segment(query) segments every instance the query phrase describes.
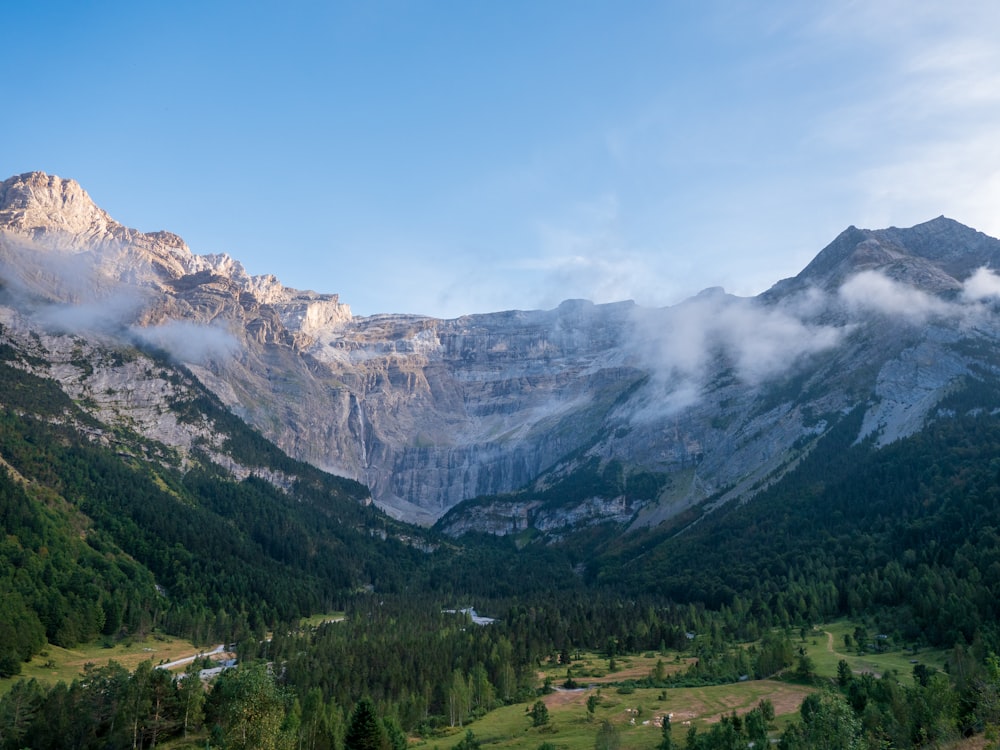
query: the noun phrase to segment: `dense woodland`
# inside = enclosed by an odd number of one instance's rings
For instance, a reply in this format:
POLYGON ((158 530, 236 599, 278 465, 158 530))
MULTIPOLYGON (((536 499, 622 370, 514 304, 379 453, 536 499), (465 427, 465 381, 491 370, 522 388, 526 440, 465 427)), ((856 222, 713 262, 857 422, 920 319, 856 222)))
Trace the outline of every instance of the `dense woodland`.
MULTIPOLYGON (((129 435, 106 444, 80 438, 79 425, 88 421, 54 383, 0 363, 4 407, 0 414, 0 451, 10 470, 0 473, 0 516, 4 524, 0 592, 4 593, 0 626, 25 636, 0 642, 9 673, 11 653, 23 658, 38 650, 45 639, 66 647, 98 637, 159 628, 205 642, 263 632, 268 624, 341 607, 344 597, 363 584, 391 592, 407 586, 411 570, 427 556, 388 532, 403 528, 363 501, 367 493, 363 487, 290 460, 271 449, 281 462, 263 464, 295 478, 289 492, 254 477, 236 483, 207 459, 185 471, 168 463, 154 463, 136 455, 129 435)), ((227 446, 236 460, 259 461, 263 439, 233 419, 227 446)))
MULTIPOLYGON (((461 615, 448 615, 399 602, 400 609, 367 595, 346 620, 243 648, 241 667, 220 674, 208 690, 195 674, 178 677, 147 662, 131 673, 114 663, 88 667, 78 680, 46 687, 33 680, 16 682, 0 700, 0 748, 60 748, 153 747, 172 738, 194 735, 217 748, 405 748, 409 737, 424 737, 432 744, 441 728, 466 726, 497 706, 521 702, 529 720, 546 721, 537 698, 545 689, 531 675, 541 663, 572 663, 573 654, 540 652, 526 656, 514 643, 544 644, 557 619, 542 612, 510 612, 516 625, 474 626, 461 615)), ((906 685, 896 673, 855 675, 842 661, 836 679, 805 700, 795 721, 778 734, 779 747, 794 750, 822 747, 868 749, 938 746, 972 732, 995 731, 1000 721, 1000 663, 978 645, 953 648, 944 673, 918 664, 906 685)), ((774 709, 766 700, 748 713, 728 715, 708 727, 666 730, 659 748, 685 747, 700 750, 733 750, 774 735, 774 709)), ((773 630, 749 653, 758 677, 782 668, 798 675, 793 639, 773 630)), ((724 642, 710 613, 704 621, 716 643, 697 647, 700 658, 689 672, 670 679, 650 674, 643 684, 669 690, 689 680, 707 679, 697 665, 712 660, 711 651, 749 651, 724 642)), ((615 727, 607 727, 606 746, 601 744, 603 726, 595 726, 595 747, 614 746, 615 727)), ((617 638, 607 641, 603 654, 611 660, 624 648, 617 638)), ((690 613, 679 608, 661 614, 680 617, 690 613)), ((661 618, 646 610, 645 624, 661 618)), ((466 747, 477 747, 472 732, 466 747)))
MULTIPOLYGON (((558 544, 515 545, 512 540, 470 535, 456 541, 395 522, 367 503, 366 488, 291 460, 229 414, 207 392, 176 406, 192 420, 210 417, 233 459, 290 477, 286 488, 253 477, 237 482, 201 452, 185 466, 165 448, 126 433, 107 435, 52 382, 14 365, 24 357, 9 347, 0 349, 0 524, 0 677, 17 676, 23 662, 50 643, 63 646, 161 631, 189 637, 198 643, 238 642, 242 665, 220 677, 208 692, 196 678, 176 680, 148 663, 131 674, 117 665, 94 666, 69 685, 16 681, 0 701, 0 747, 147 747, 197 731, 214 747, 405 747, 405 738, 466 724, 497 706, 536 699, 538 665, 564 662, 580 648, 607 655, 674 649, 697 657, 689 670, 654 682, 663 688, 765 677, 796 668, 790 630, 846 615, 901 643, 950 649, 948 673, 922 673, 910 688, 891 678, 843 674, 838 684, 803 705, 800 720, 781 735, 783 748, 816 747, 817 736, 840 738, 828 747, 920 747, 1000 722, 1000 629, 1000 394, 976 380, 949 398, 927 430, 877 451, 855 441, 862 413, 827 416, 839 423, 788 476, 747 503, 626 536, 615 527, 591 528, 558 544), (499 621, 481 628, 443 610, 472 604, 499 621), (302 615, 345 610, 346 621, 314 629, 298 627, 302 615)), ((743 747, 758 738, 766 706, 685 738, 691 748, 743 747)), ((591 466, 565 486, 608 482, 610 473, 591 466)))
POLYGON ((853 445, 860 422, 860 410, 844 419, 790 476, 747 504, 713 513, 687 532, 657 529, 622 541, 594 567, 595 583, 663 593, 673 601, 700 602, 729 616, 731 621, 783 626, 842 615, 873 617, 899 640, 947 646, 980 638, 996 650, 1000 643, 1000 420, 983 411, 1000 405, 996 392, 976 387, 954 396, 940 408, 944 415, 915 436, 873 452, 867 444, 853 445))

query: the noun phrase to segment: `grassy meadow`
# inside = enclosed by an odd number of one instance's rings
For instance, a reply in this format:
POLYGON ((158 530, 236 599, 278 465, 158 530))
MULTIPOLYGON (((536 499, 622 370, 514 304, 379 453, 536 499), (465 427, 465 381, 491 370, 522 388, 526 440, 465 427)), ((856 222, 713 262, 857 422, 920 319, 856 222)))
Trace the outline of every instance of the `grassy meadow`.
MULTIPOLYGON (((106 665, 108 661, 114 661, 133 671, 142 661, 152 660, 154 666, 205 653, 212 650, 214 646, 198 646, 185 639, 157 634, 141 639, 129 638, 109 646, 97 641, 67 649, 49 644, 41 653, 22 665, 22 673, 10 679, 0 679, 0 694, 5 693, 13 683, 20 679, 35 679, 44 684, 50 685, 60 681, 68 683, 82 674, 85 666, 89 663, 99 666, 106 665)), ((328 622, 343 620, 344 612, 331 612, 303 618, 301 627, 315 627, 328 622)), ((183 665, 173 671, 184 671, 183 665)))
POLYGON ((797 633, 792 639, 794 648, 804 647, 814 666, 815 678, 805 681, 793 678, 794 666, 775 679, 702 687, 666 688, 639 688, 620 690, 620 683, 648 678, 661 659, 666 675, 683 671, 694 658, 673 653, 616 657, 616 670, 609 671, 609 659, 597 653, 585 652, 568 667, 578 689, 568 690, 559 687, 568 680, 566 666, 549 667, 538 673, 540 686, 548 676, 555 691, 541 698, 550 713, 548 725, 533 728, 529 702, 500 708, 472 723, 441 736, 418 741, 416 746, 446 750, 458 744, 470 728, 484 747, 535 750, 547 742, 559 750, 592 750, 601 723, 607 719, 618 731, 622 749, 651 750, 660 743, 662 716, 670 713, 673 739, 681 748, 692 724, 704 733, 724 715, 734 712, 743 715, 764 699, 771 700, 776 714, 771 736, 776 738, 788 723, 796 718, 804 697, 836 679, 838 661, 845 659, 855 673, 871 672, 877 676, 890 669, 896 672, 901 682, 911 685, 914 660, 940 670, 944 668, 945 652, 938 650, 923 650, 915 654, 890 644, 884 653, 859 653, 857 647, 845 647, 844 633, 853 637, 856 623, 838 620, 807 632, 804 640, 797 633), (592 717, 588 716, 586 705, 590 695, 597 695, 600 699, 592 717))
POLYGON ((0 680, 0 694, 5 693, 16 680, 36 678, 40 683, 49 685, 61 681, 68 683, 81 675, 88 662, 101 667, 110 661, 114 661, 133 671, 141 662, 152 660, 155 666, 210 651, 212 647, 199 647, 184 639, 157 635, 141 639, 127 639, 108 647, 99 642, 94 642, 71 649, 67 649, 49 644, 41 653, 22 665, 22 673, 12 678, 0 680))
MULTIPOLYGON (((912 684, 912 671, 916 662, 943 671, 945 662, 945 652, 941 650, 924 649, 913 652, 890 643, 888 650, 883 653, 867 651, 860 656, 856 646, 846 647, 844 639, 845 634, 853 638, 855 623, 841 620, 817 628, 806 636, 808 652, 816 667, 816 674, 836 678, 837 665, 840 659, 846 660, 855 674, 869 672, 878 676, 888 670, 894 670, 903 684, 912 684)), ((799 639, 793 639, 796 646, 800 644, 799 639)))
MULTIPOLYGON (((926 649, 915 654, 890 643, 884 653, 860 653, 853 643, 855 622, 837 621, 791 637, 794 648, 804 647, 814 666, 815 677, 810 680, 793 679, 794 666, 774 679, 703 687, 663 688, 630 687, 622 683, 637 682, 653 674, 659 662, 665 675, 683 672, 694 658, 675 653, 616 656, 613 671, 607 658, 595 652, 582 652, 568 665, 546 664, 536 673, 539 687, 548 681, 553 691, 539 698, 548 709, 549 722, 534 728, 530 714, 531 702, 502 707, 465 726, 442 731, 437 737, 411 739, 411 746, 449 750, 460 742, 470 728, 484 747, 535 750, 547 742, 559 750, 591 750, 603 721, 608 721, 618 730, 621 748, 651 750, 660 743, 662 716, 670 714, 674 741, 681 747, 692 724, 703 733, 724 714, 745 714, 763 699, 770 699, 776 713, 771 737, 775 737, 795 716, 804 697, 836 679, 838 661, 845 659, 855 673, 895 671, 904 685, 912 682, 913 661, 943 670, 945 652, 926 649), (592 716, 587 712, 588 697, 599 698, 592 716), (563 687, 570 676, 577 685, 574 690, 563 687), (850 635, 852 646, 845 646, 844 634, 850 635)), ((0 681, 0 693, 5 692, 14 680, 35 678, 44 683, 69 682, 81 674, 86 664, 104 665, 111 659, 132 670, 145 659, 159 665, 210 650, 182 639, 155 635, 142 640, 125 640, 109 648, 97 642, 71 650, 52 646, 26 664, 18 677, 0 681)), ((343 613, 326 613, 302 622, 302 626, 313 626, 343 617, 343 613)), ((205 740, 196 736, 186 741, 177 741, 167 747, 186 748, 205 740)))
POLYGON ((327 623, 343 621, 347 613, 340 611, 326 613, 318 614, 303 618, 300 621, 299 626, 303 628, 310 627, 315 628, 327 623))
MULTIPOLYGON (((535 728, 528 713, 531 704, 520 704, 499 709, 468 726, 485 746, 500 748, 536 748, 547 741, 560 750, 591 750, 602 721, 607 720, 619 730, 622 748, 653 749, 660 743, 662 716, 670 713, 674 739, 681 745, 691 724, 703 731, 721 716, 735 711, 742 714, 754 707, 763 697, 771 700, 778 714, 793 714, 805 696, 816 688, 773 681, 755 681, 730 685, 662 690, 638 688, 627 694, 622 694, 613 686, 595 687, 572 691, 557 691, 541 698, 548 708, 550 718, 547 725, 535 728), (588 718, 586 703, 592 693, 600 697, 592 719, 588 718)), ((457 729, 449 737, 428 739, 420 744, 428 747, 452 748, 465 737, 466 728, 457 729)))

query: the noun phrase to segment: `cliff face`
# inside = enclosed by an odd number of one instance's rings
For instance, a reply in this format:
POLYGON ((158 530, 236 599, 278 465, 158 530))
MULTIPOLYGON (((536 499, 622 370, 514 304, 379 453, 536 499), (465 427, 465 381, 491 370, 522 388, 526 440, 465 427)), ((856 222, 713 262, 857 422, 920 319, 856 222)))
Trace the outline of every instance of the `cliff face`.
POLYGON ((293 455, 369 484, 381 505, 408 519, 429 522, 463 498, 516 489, 566 453, 592 439, 604 408, 642 376, 619 349, 631 304, 597 307, 585 302, 570 302, 551 312, 510 312, 445 321, 397 314, 355 318, 336 295, 284 288, 273 276, 251 277, 229 256, 195 256, 177 236, 164 232, 145 234, 119 225, 95 205, 77 183, 33 172, 0 184, 0 261, 6 286, 26 305, 44 306, 49 319, 63 319, 69 327, 95 325, 128 334, 166 350, 189 367, 232 408, 293 455), (59 310, 104 310, 92 318, 59 310))
MULTIPOLYGON (((164 232, 145 234, 117 225, 73 182, 32 172, 0 183, 0 263, 7 306, 43 330, 81 331, 87 326, 154 345, 185 364, 232 409, 292 455, 368 484, 378 504, 404 519, 430 524, 465 499, 513 492, 533 483, 539 491, 586 461, 623 462, 630 472, 649 471, 665 478, 654 494, 584 498, 555 512, 524 497, 448 518, 454 530, 543 528, 555 535, 562 526, 602 521, 655 523, 709 496, 743 499, 785 472, 841 415, 858 406, 866 410, 864 433, 886 442, 919 429, 956 380, 995 369, 989 346, 977 349, 968 342, 995 343, 998 332, 990 294, 971 291, 983 265, 1000 266, 1000 243, 944 218, 907 230, 846 230, 797 277, 780 282, 757 300, 740 300, 712 290, 673 308, 646 311, 628 303, 601 305, 571 300, 550 311, 509 311, 444 320, 405 315, 354 316, 336 295, 288 289, 272 276, 252 277, 229 256, 195 256, 178 237, 164 232)), ((150 429, 162 429, 136 404, 117 404, 150 429)))
POLYGON ((568 303, 553 311, 500 313, 446 321, 403 316, 376 316, 325 330, 303 351, 343 386, 344 395, 328 413, 344 428, 331 437, 340 442, 323 444, 311 459, 331 466, 349 459, 355 463, 341 466, 370 484, 376 497, 395 504, 404 501, 436 516, 464 498, 510 491, 527 483, 560 457, 591 441, 609 404, 642 377, 617 347, 628 323, 630 305, 596 307, 587 303, 568 303))

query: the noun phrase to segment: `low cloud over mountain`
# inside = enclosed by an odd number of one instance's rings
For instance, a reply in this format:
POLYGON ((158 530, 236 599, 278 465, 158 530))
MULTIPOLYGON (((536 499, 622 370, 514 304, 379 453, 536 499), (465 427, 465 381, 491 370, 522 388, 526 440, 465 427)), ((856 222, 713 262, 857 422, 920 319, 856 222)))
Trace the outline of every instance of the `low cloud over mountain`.
POLYGON ((993 302, 1000 289, 1000 242, 943 217, 909 229, 845 230, 800 273, 755 298, 737 298, 714 288, 669 309, 570 301, 548 311, 507 311, 442 320, 399 313, 356 318, 336 295, 288 289, 272 276, 251 276, 229 256, 195 256, 175 234, 136 232, 114 222, 73 182, 35 173, 10 179, 0 193, 17 198, 0 204, 0 254, 9 320, 84 334, 93 329, 152 345, 184 363, 233 410, 293 455, 368 484, 380 505, 407 519, 431 522, 465 499, 514 491, 591 460, 623 462, 631 470, 686 477, 671 512, 726 487, 741 493, 780 473, 843 414, 855 408, 867 409, 864 431, 891 439, 919 429, 952 384, 993 367, 972 357, 962 342, 979 338, 993 345, 1000 335, 993 302))

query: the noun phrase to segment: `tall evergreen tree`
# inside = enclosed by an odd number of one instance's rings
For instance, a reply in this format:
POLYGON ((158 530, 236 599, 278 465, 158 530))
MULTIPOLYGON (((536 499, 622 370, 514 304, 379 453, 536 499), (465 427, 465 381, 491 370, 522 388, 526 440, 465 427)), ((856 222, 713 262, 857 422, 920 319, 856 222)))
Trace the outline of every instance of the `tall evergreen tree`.
POLYGON ((352 712, 344 738, 344 750, 389 750, 389 742, 383 725, 379 718, 374 702, 370 698, 366 697, 358 701, 352 712))
POLYGON ((540 700, 534 703, 530 711, 530 715, 533 727, 539 727, 548 723, 549 719, 549 713, 546 704, 540 700))
POLYGON ((406 750, 408 745, 408 741, 405 733, 398 722, 392 717, 386 717, 383 722, 383 726, 387 737, 389 747, 393 750, 406 750))

